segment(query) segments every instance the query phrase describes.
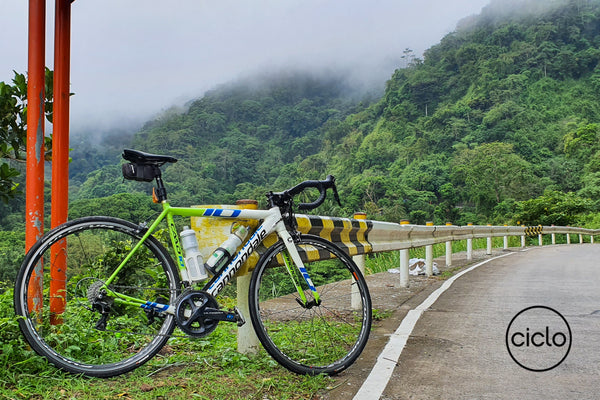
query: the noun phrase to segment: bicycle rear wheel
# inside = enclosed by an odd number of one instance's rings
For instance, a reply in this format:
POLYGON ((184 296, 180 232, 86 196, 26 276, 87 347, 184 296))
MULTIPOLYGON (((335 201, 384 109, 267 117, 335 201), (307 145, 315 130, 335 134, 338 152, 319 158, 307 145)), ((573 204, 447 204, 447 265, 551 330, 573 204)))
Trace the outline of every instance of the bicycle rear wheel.
MULTIPOLYGON (((97 377, 109 377, 133 370, 154 356, 167 341, 175 325, 174 316, 152 309, 129 305, 105 294, 102 288, 104 282, 143 235, 139 226, 119 219, 107 217, 90 217, 71 221, 48 232, 28 253, 17 276, 14 295, 15 309, 21 330, 32 348, 59 368, 74 373, 97 377)), ((180 291, 180 283, 173 260, 163 246, 151 236, 126 264, 109 288, 120 294, 163 304, 172 304, 180 291)))
POLYGON ((302 258, 307 272, 317 289, 319 301, 314 300, 306 282, 294 264, 288 271, 284 261, 289 259, 284 243, 280 241, 268 249, 258 262, 252 275, 249 297, 251 321, 259 339, 269 354, 282 365, 295 373, 314 375, 323 373, 336 374, 350 366, 358 357, 366 345, 371 325, 371 302, 367 286, 363 276, 349 256, 331 242, 316 236, 302 235, 296 246, 302 258), (302 285, 302 289, 306 294, 308 303, 304 303, 290 276, 292 271, 295 281, 302 285), (316 258, 320 260, 308 261, 316 258))

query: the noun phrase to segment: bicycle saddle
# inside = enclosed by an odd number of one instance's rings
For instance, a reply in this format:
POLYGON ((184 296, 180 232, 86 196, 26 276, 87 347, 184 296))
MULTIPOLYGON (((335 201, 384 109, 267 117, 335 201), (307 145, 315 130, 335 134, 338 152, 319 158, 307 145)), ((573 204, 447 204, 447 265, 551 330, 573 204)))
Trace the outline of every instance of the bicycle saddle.
POLYGON ((163 155, 159 155, 147 153, 141 151, 130 149, 124 149, 122 156, 125 160, 135 163, 152 164, 163 164, 168 162, 173 163, 179 161, 175 158, 170 156, 163 155))

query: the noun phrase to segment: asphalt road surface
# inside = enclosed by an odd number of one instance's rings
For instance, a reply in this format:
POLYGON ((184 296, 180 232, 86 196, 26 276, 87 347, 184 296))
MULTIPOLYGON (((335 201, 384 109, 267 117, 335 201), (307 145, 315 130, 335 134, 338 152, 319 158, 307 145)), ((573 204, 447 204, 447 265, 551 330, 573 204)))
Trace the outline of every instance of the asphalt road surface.
POLYGON ((461 276, 429 307, 421 315, 409 336, 391 376, 380 396, 381 400, 410 399, 600 399, 600 245, 565 245, 534 248, 495 259, 461 276))

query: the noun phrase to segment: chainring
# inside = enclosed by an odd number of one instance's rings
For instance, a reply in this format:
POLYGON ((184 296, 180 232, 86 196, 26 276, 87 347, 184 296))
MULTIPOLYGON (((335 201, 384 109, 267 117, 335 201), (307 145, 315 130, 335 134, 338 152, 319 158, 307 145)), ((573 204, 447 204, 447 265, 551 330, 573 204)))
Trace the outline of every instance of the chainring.
POLYGON ((192 337, 203 337, 213 332, 216 328, 219 321, 207 318, 203 315, 205 308, 218 308, 218 304, 212 295, 202 291, 190 291, 181 294, 176 300, 176 312, 175 317, 177 325, 183 332, 192 337))

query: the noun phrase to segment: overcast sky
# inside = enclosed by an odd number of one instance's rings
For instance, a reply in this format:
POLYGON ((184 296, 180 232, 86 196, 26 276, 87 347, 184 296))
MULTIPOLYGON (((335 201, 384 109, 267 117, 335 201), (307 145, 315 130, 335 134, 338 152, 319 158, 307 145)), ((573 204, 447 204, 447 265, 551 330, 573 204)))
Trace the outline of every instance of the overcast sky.
MULTIPOLYGON (((400 58, 405 48, 410 48, 419 54, 439 41, 446 34, 453 31, 460 19, 480 12, 490 0, 170 0, 77 0, 72 5, 71 91, 75 93, 71 100, 72 131, 81 129, 87 125, 102 129, 116 124, 120 121, 142 122, 175 104, 181 104, 224 82, 271 68, 322 68, 353 71, 357 84, 374 83, 383 88, 384 83, 402 62, 400 58)), ((0 0, 0 81, 11 81, 14 71, 25 72, 27 67, 27 0, 0 0)), ((54 1, 49 0, 48 7, 46 64, 52 69, 53 61, 52 49, 54 1)))

